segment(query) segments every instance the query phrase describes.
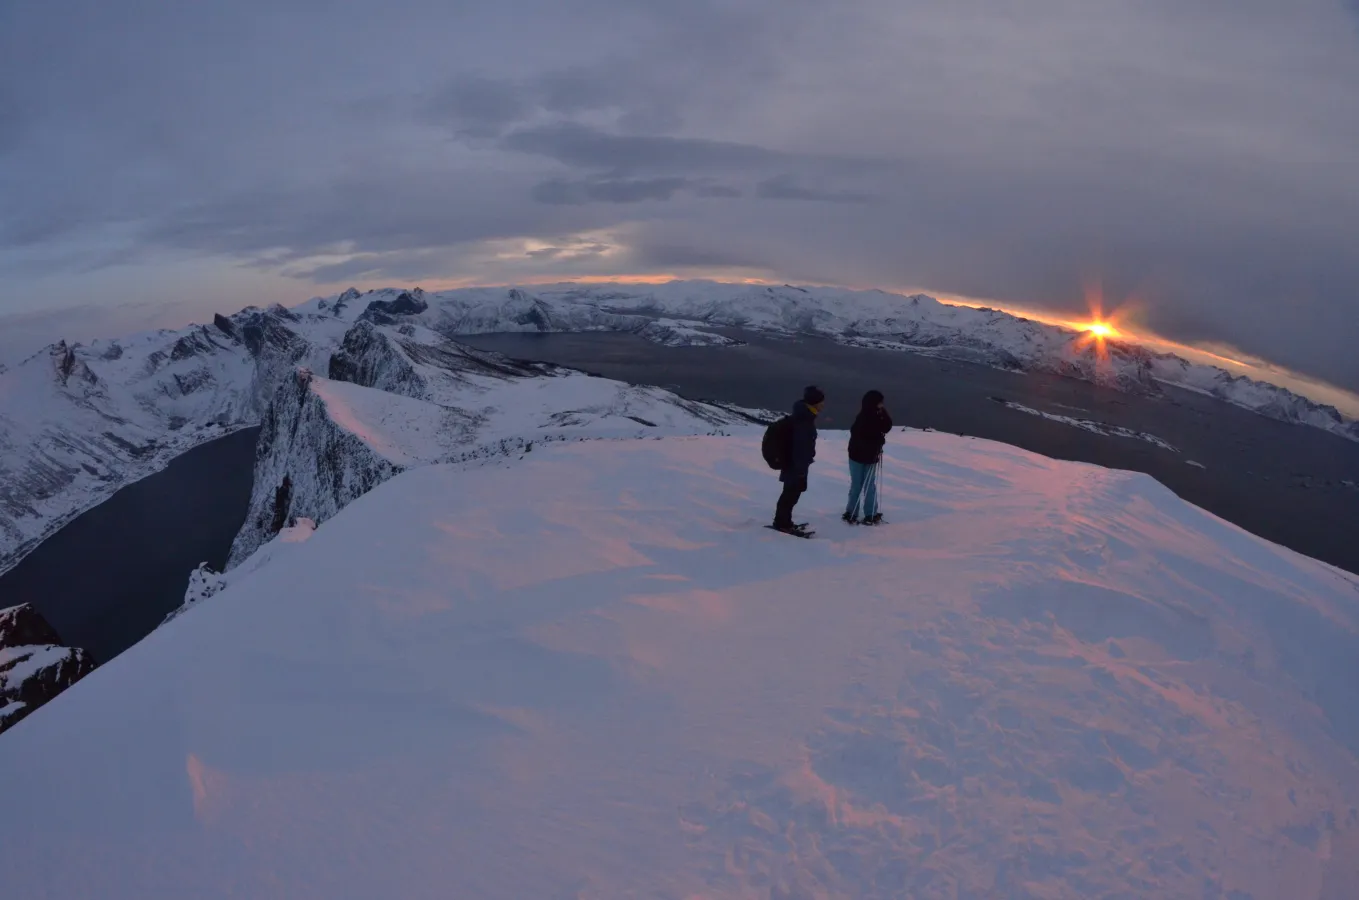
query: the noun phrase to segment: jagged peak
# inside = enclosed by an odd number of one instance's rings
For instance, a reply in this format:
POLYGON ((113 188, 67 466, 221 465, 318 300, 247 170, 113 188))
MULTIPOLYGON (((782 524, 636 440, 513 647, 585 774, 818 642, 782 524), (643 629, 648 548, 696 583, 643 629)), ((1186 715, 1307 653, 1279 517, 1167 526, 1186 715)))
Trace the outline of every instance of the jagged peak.
POLYGON ((228 318, 220 314, 214 314, 213 323, 220 331, 235 340, 239 340, 240 336, 235 324, 228 318))
POLYGON ((79 357, 77 352, 83 345, 76 343, 68 344, 64 339, 50 346, 48 351, 53 364, 55 377, 63 387, 68 386, 73 375, 79 381, 91 386, 97 384, 98 377, 79 357))

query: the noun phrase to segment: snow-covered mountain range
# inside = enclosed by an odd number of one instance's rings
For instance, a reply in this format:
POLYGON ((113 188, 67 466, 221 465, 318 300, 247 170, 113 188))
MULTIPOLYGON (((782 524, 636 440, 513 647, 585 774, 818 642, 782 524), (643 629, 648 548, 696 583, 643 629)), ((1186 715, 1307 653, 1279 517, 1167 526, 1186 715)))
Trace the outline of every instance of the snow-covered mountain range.
MULTIPOLYGON (((792 898, 1097 897, 1340 900, 1359 883, 1359 709, 1347 687, 1359 679, 1359 581, 1257 538, 1183 502, 1148 476, 1044 458, 1006 445, 942 434, 898 431, 889 436, 882 493, 889 525, 862 529, 840 523, 848 474, 824 465, 798 509, 820 532, 808 542, 763 529, 778 488, 760 457, 758 428, 728 435, 547 443, 523 454, 406 469, 315 527, 301 518, 200 594, 192 607, 0 738, 0 866, 8 896, 130 900, 150 897, 355 898, 792 898)), ((352 433, 405 454, 424 445, 402 411, 384 422, 355 420, 352 433)), ((314 378, 308 386, 338 423, 375 389, 314 378)), ((844 433, 823 435, 826 458, 844 458, 844 433)))
POLYGON ((468 288, 435 293, 388 290, 313 300, 298 309, 317 311, 351 308, 358 301, 376 299, 403 315, 446 335, 504 332, 630 331, 657 342, 674 345, 722 340, 699 329, 719 327, 824 337, 859 345, 914 351, 1021 371, 1048 372, 1127 391, 1156 393, 1165 383, 1207 394, 1279 420, 1321 428, 1359 441, 1359 424, 1328 405, 1317 403, 1277 385, 1235 375, 1221 368, 1191 362, 1173 354, 1154 352, 1133 342, 1109 339, 1098 344, 1080 332, 998 311, 946 304, 927 296, 816 287, 750 285, 697 281, 678 281, 656 285, 562 285, 527 288, 468 288))
POLYGON ((1054 372, 1126 390, 1155 392, 1163 382, 1201 391, 1278 419, 1318 427, 1359 441, 1359 424, 1285 389, 1113 340, 1103 357, 1075 332, 997 312, 942 304, 928 297, 814 288, 676 282, 662 285, 566 285, 536 288, 477 288, 434 293, 413 290, 349 291, 292 308, 252 308, 204 325, 78 345, 58 344, 0 373, 0 573, 55 530, 123 485, 155 471, 181 452, 230 430, 259 424, 271 400, 299 365, 341 381, 367 385, 369 376, 400 380, 399 366, 374 375, 363 370, 360 327, 410 328, 422 346, 437 346, 429 337, 508 331, 622 331, 665 345, 732 343, 736 340, 711 329, 732 328, 822 336, 846 342, 905 349, 1024 371, 1054 372), (352 374, 332 372, 332 365, 357 367, 352 374))
POLYGON ((118 488, 164 467, 171 459, 198 444, 238 428, 258 425, 279 376, 301 364, 325 366, 349 325, 329 317, 299 317, 279 306, 268 310, 249 309, 206 325, 75 345, 59 343, 0 374, 0 572, 7 570, 33 547, 80 512, 107 498, 118 488))

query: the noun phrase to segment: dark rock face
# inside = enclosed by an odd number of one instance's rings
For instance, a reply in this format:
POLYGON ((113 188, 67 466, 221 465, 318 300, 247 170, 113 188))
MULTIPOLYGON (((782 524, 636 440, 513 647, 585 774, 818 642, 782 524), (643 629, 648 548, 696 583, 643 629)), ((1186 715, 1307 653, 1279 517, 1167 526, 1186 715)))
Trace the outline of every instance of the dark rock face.
POLYGON ((334 314, 338 316, 343 313, 350 303, 362 296, 361 294, 355 287, 350 287, 336 298, 334 302, 333 309, 334 314))
POLYGON ((61 646, 60 638, 42 616, 28 604, 0 610, 0 732, 7 730, 94 669, 95 663, 89 654, 82 650, 61 646))
POLYGON ((393 324, 397 316, 418 315, 428 310, 428 303, 424 296, 424 292, 417 288, 413 291, 403 291, 391 300, 375 300, 370 302, 361 317, 376 324, 393 324))
POLYGON ((66 384, 75 364, 76 360, 74 349, 67 346, 63 339, 54 349, 53 356, 61 383, 66 384))
POLYGON ((295 360, 299 358, 305 353, 307 342, 298 334, 284 325, 276 315, 266 312, 254 312, 240 317, 236 321, 240 328, 241 338, 252 356, 258 358, 270 351, 295 360))
POLYGON ((76 351, 81 345, 68 345, 63 339, 50 348, 56 376, 62 386, 68 386, 73 379, 87 386, 92 386, 98 384, 98 378, 78 357, 76 351))
POLYGON ((277 534, 287 524, 289 511, 291 507, 292 491, 291 477, 285 474, 282 482, 275 492, 273 517, 270 530, 272 534, 277 534))
POLYGON ((54 630, 41 615, 28 604, 0 610, 0 648, 6 648, 30 645, 55 645, 60 643, 60 639, 54 630))
POLYGON ((235 326, 230 319, 220 314, 214 314, 214 325, 224 334, 235 339, 239 339, 239 335, 235 326))

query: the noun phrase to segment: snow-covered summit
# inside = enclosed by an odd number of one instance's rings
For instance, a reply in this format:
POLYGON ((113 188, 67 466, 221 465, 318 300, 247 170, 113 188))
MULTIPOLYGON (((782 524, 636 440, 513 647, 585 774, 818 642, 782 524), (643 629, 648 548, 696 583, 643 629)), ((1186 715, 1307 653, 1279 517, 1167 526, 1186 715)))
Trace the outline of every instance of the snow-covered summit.
MULTIPOLYGON (((364 495, 315 530, 300 525, 260 549, 225 585, 0 739, 0 871, 14 896, 331 898, 934 897, 1342 898, 1359 882, 1359 711, 1345 687, 1359 680, 1359 591, 1352 577, 1251 536, 1179 500, 1148 477, 1046 459, 1007 446, 931 433, 893 433, 885 462, 886 527, 856 530, 838 523, 846 476, 821 463, 800 509, 821 531, 807 542, 762 529, 777 490, 752 434, 546 444, 520 460, 410 469, 364 495)), ((826 459, 841 456, 843 436, 827 435, 826 459)))

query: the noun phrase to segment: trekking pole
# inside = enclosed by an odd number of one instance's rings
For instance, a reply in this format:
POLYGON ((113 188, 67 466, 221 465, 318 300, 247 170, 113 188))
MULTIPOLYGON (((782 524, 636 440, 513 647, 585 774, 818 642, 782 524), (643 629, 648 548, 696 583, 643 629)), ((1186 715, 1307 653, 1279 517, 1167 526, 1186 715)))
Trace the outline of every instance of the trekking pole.
POLYGON ((875 493, 875 512, 878 516, 882 516, 882 490, 883 468, 883 462, 885 458, 885 450, 880 456, 876 468, 874 487, 875 493))
POLYGON ((867 504, 869 488, 869 480, 873 473, 871 468, 865 470, 863 479, 860 485, 860 490, 855 503, 854 515, 862 520, 867 520, 867 504))

